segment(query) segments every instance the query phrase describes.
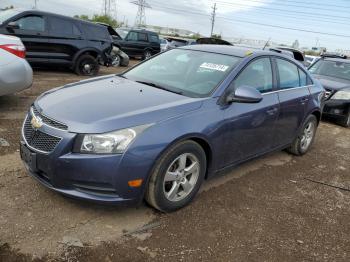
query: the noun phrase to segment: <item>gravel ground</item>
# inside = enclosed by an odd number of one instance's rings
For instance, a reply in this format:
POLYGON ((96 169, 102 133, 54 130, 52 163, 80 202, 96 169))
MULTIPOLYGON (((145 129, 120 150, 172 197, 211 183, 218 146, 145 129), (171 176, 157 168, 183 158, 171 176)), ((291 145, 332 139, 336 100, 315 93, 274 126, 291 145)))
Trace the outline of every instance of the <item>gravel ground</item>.
MULTIPOLYGON (((12 96, 0 97, 0 137, 8 142, 10 146, 0 146, 0 261, 177 261, 350 261, 350 227, 349 223, 350 207, 350 192, 344 189, 350 188, 350 129, 340 127, 330 122, 323 122, 319 128, 316 141, 311 151, 303 157, 295 157, 283 152, 277 152, 247 163, 205 183, 201 192, 191 205, 175 213, 169 214, 160 214, 145 205, 135 208, 116 208, 93 205, 65 198, 44 188, 26 175, 18 156, 18 144, 21 124, 28 107, 39 94, 51 88, 83 79, 69 72, 35 71, 33 88, 12 96), (328 185, 316 183, 309 180, 327 183, 328 185)), ((101 74, 120 72, 123 68, 103 68, 101 74)))

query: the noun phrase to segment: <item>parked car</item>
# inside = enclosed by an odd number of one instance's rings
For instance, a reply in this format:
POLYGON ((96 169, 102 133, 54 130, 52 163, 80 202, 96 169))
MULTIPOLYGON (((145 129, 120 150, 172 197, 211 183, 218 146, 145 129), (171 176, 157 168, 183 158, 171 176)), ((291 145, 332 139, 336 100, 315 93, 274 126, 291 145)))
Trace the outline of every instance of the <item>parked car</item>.
POLYGON ((130 57, 142 57, 142 59, 147 59, 156 54, 160 52, 160 42, 158 34, 154 32, 142 29, 131 29, 123 40, 115 40, 113 43, 130 57))
POLYGON ((326 90, 325 103, 323 110, 323 114, 332 118, 336 119, 342 126, 346 127, 350 127, 350 60, 345 58, 347 56, 333 55, 328 56, 326 53, 325 55, 310 67, 309 70, 314 77, 320 81, 326 90))
POLYGON ((14 9, 4 11, 0 12, 0 33, 8 35, 18 36, 23 42, 27 50, 27 60, 33 65, 49 65, 64 66, 72 68, 77 74, 84 75, 96 75, 99 70, 99 64, 104 64, 106 61, 106 54, 109 54, 112 48, 112 40, 106 27, 92 23, 73 18, 55 14, 34 10, 23 11, 14 9))
POLYGON ((161 53, 162 52, 166 51, 168 50, 169 42, 166 38, 160 38, 161 53))
POLYGON ((199 44, 204 44, 221 45, 230 45, 232 46, 233 44, 225 40, 221 39, 214 38, 210 37, 211 38, 200 38, 196 40, 196 43, 199 44))
POLYGON ((112 75, 68 85, 45 93, 35 101, 24 121, 21 146, 21 156, 29 173, 48 188, 69 196, 98 202, 129 205, 139 203, 144 199, 155 208, 165 212, 174 211, 188 204, 195 196, 204 179, 212 177, 226 169, 248 160, 276 150, 288 149, 294 155, 304 155, 313 143, 321 112, 320 104, 324 90, 299 63, 288 57, 269 51, 256 51, 228 46, 204 45, 193 45, 170 50, 144 62, 118 76, 112 75))
POLYGON ((319 59, 321 58, 318 56, 305 55, 305 66, 308 67, 314 63, 319 59))
POLYGON ((32 83, 33 75, 31 67, 25 59, 25 48, 23 44, 19 38, 0 34, 0 96, 11 94, 21 91, 30 87, 32 83))
POLYGON ((129 64, 129 60, 130 62, 129 56, 121 50, 118 46, 118 42, 123 39, 116 31, 113 27, 107 24, 98 22, 96 23, 102 25, 107 28, 109 33, 113 40, 113 47, 111 51, 109 59, 110 59, 110 64, 116 67, 121 66, 125 66, 126 68, 129 64))

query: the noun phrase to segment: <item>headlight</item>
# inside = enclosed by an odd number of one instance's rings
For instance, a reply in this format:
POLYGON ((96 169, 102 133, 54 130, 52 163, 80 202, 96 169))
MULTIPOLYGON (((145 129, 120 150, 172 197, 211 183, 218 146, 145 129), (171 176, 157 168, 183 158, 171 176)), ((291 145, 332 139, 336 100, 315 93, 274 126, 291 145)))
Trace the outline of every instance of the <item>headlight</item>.
POLYGON ((80 144, 80 148, 79 153, 98 154, 119 154, 123 153, 135 138, 146 129, 152 125, 144 125, 135 127, 124 129, 108 133, 102 134, 88 134, 84 135, 82 139, 78 139, 80 144))
POLYGON ((342 90, 344 91, 339 91, 334 94, 331 99, 347 100, 350 100, 350 90, 342 90))

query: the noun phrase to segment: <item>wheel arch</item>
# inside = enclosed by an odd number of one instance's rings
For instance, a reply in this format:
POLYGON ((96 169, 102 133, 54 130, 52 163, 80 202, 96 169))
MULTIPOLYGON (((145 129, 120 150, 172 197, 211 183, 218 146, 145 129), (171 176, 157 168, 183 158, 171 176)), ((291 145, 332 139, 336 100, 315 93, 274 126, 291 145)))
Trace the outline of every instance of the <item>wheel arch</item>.
POLYGON ((73 65, 75 66, 76 63, 79 57, 86 54, 91 55, 95 58, 98 58, 101 54, 101 52, 97 49, 89 48, 85 48, 87 49, 83 49, 76 53, 73 59, 73 65))

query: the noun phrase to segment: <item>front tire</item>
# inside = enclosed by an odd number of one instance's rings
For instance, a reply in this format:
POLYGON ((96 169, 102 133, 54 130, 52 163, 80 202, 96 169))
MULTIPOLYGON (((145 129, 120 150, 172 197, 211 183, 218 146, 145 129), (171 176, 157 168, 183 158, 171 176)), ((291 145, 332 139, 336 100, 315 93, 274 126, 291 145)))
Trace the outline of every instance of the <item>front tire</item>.
POLYGON ((206 156, 204 151, 200 145, 193 141, 189 140, 176 144, 166 151, 157 162, 154 168, 149 181, 146 193, 146 201, 152 206, 162 212, 173 212, 189 204, 193 200, 201 185, 204 179, 206 171, 206 156))
POLYGON ((340 123, 343 127, 350 127, 350 108, 349 108, 346 116, 345 117, 340 123))
POLYGON ((90 55, 86 54, 82 55, 77 59, 75 66, 75 70, 76 74, 84 76, 95 76, 98 74, 99 70, 99 64, 97 60, 97 59, 90 55))
POLYGON ((318 123, 317 118, 313 115, 309 115, 306 120, 302 128, 300 133, 295 139, 292 144, 287 150, 288 152, 297 156, 299 156, 303 155, 307 153, 311 147, 314 141, 317 129, 318 123))

